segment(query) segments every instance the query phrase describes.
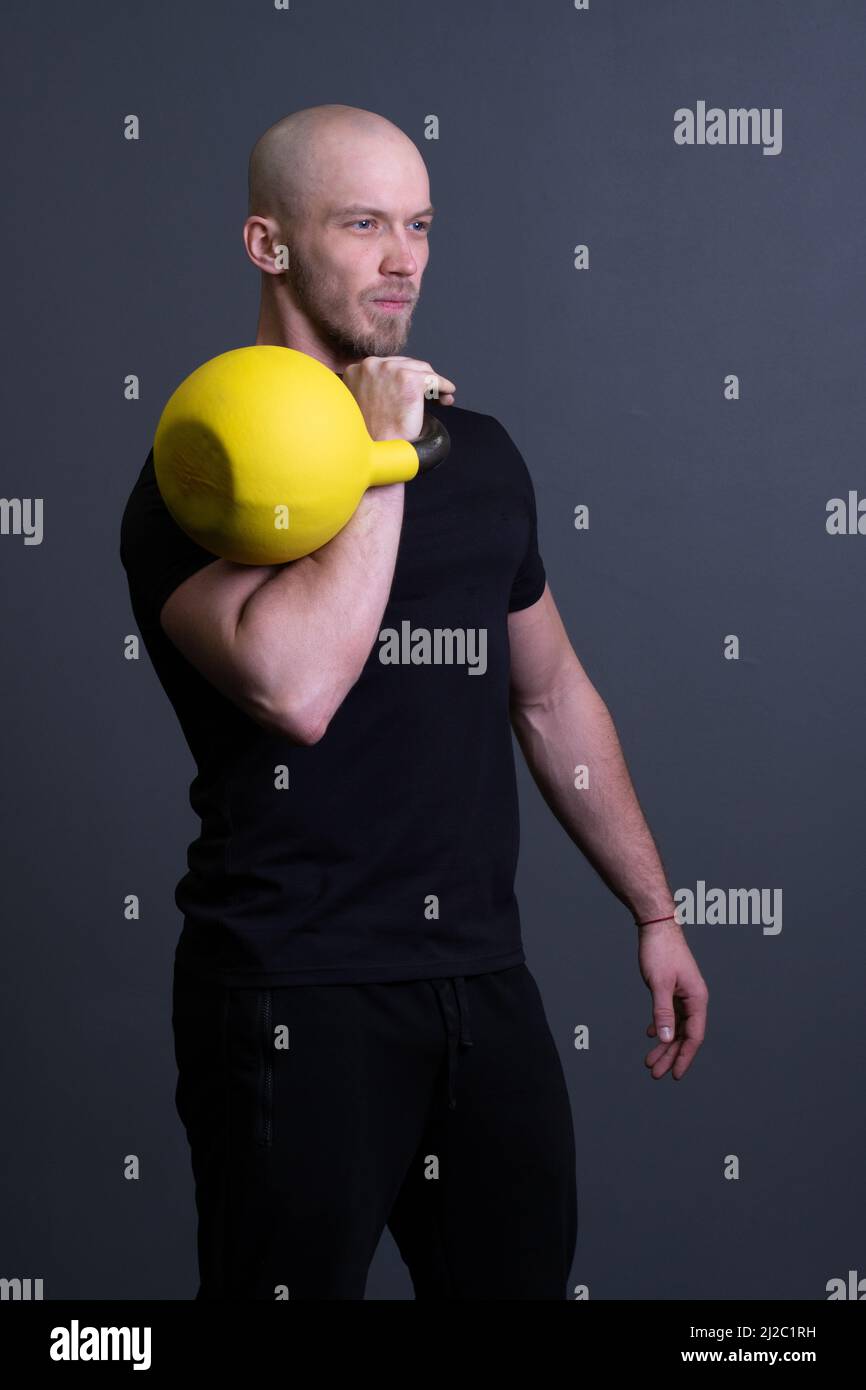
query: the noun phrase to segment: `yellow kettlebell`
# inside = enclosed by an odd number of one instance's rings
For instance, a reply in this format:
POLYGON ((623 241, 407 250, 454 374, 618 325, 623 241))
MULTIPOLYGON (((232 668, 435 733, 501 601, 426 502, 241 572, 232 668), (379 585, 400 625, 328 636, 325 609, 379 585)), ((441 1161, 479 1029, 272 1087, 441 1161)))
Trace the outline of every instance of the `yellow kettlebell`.
POLYGON ((181 383, 167 402, 158 424, 153 447, 155 473, 161 495, 174 520, 193 540, 219 557, 251 565, 281 564, 309 554, 331 540, 353 515, 367 487, 408 480, 437 466, 446 457, 451 443, 443 423, 428 414, 419 440, 372 441, 357 401, 335 372, 308 354, 280 346, 260 345, 230 350, 202 364, 181 383))

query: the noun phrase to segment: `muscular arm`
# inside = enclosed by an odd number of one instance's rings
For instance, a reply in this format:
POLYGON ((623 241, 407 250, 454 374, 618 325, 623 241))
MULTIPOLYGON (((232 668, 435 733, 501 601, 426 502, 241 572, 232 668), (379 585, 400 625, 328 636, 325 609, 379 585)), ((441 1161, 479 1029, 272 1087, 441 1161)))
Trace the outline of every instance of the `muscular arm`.
MULTIPOLYGON (((361 673, 375 641, 391 589, 403 519, 404 483, 369 487, 346 526, 329 543, 308 556, 282 566, 247 567, 221 559, 209 564, 179 585, 162 607, 160 620, 164 633, 212 684, 260 724, 304 745, 317 742, 361 673)), ((425 361, 400 356, 369 357, 346 367, 342 378, 359 405, 372 440, 417 439, 423 422, 425 394, 433 385, 442 403, 453 404, 455 384, 425 361)))
POLYGON ((672 894, 656 847, 634 791, 610 712, 583 670, 568 638, 548 586, 540 599, 529 608, 508 615, 511 656, 511 721, 516 737, 536 783, 554 815, 612 891, 640 920, 659 917, 675 910, 672 894), (581 790, 574 787, 574 769, 578 764, 588 767, 589 786, 581 790))
POLYGON ((249 567, 218 559, 183 582, 163 605, 160 625, 183 654, 223 693, 263 726, 279 730, 297 743, 315 744, 360 674, 376 638, 391 586, 402 523, 404 484, 380 486, 365 493, 353 517, 332 541, 307 557, 282 566, 249 567))

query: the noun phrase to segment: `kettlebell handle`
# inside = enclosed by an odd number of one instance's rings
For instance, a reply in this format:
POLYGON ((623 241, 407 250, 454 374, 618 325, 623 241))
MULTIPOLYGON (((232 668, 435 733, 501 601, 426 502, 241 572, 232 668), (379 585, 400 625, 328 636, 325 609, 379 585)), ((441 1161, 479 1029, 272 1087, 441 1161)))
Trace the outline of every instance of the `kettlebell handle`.
POLYGON ((425 412, 422 432, 416 440, 410 441, 418 456, 419 462, 418 473, 422 474, 434 470, 446 459, 450 450, 450 436, 443 422, 437 418, 425 412))
MULTIPOLYGON (((448 456, 450 449, 450 436, 443 422, 425 411, 421 433, 417 439, 410 442, 417 453, 419 462, 418 474, 429 472, 439 466, 448 456)), ((343 373, 335 373, 338 377, 345 385, 343 373)))

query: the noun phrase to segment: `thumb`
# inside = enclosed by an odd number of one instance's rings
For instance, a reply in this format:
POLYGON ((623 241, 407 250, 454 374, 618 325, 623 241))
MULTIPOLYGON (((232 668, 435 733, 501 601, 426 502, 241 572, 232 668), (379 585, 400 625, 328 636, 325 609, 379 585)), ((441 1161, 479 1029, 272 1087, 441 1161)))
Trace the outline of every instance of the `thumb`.
POLYGON ((669 1042, 673 1040, 674 1036, 675 1016, 673 1006, 673 1000, 672 989, 668 988, 653 994, 653 1021, 657 1037, 663 1042, 669 1042))

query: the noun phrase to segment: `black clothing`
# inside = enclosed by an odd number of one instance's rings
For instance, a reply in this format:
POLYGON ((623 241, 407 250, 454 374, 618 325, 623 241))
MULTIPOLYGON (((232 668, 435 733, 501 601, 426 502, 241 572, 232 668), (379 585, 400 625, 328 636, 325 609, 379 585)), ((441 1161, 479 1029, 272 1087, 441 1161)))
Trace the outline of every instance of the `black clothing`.
POLYGON ((318 743, 303 747, 264 729, 212 686, 165 636, 158 622, 163 603, 182 581, 215 559, 178 528, 161 499, 149 454, 125 507, 120 552, 141 637, 183 729, 198 770, 188 793, 202 830, 188 850, 188 868, 174 895, 184 919, 178 958, 200 975, 235 985, 384 982, 472 975, 511 967, 525 962, 514 883, 519 837, 517 794, 508 704, 509 668, 507 614, 535 603, 545 588, 545 571, 539 554, 533 486, 523 458, 501 424, 491 416, 431 401, 424 406, 445 421, 451 437, 451 455, 439 468, 406 484, 404 519, 390 598, 366 666, 318 743))
POLYGON ((565 1299, 578 1226, 574 1130, 563 1070, 534 978, 525 965, 476 976, 361 985, 237 988, 196 978, 176 964, 173 1012, 178 1080, 175 1102, 189 1139, 197 1195, 200 1300, 363 1299, 369 1266, 386 1223, 410 1272, 416 1299, 460 1300, 565 1299))

